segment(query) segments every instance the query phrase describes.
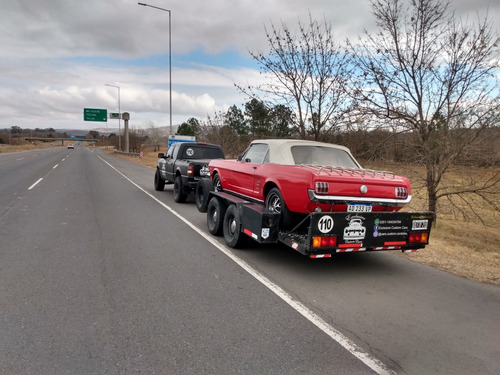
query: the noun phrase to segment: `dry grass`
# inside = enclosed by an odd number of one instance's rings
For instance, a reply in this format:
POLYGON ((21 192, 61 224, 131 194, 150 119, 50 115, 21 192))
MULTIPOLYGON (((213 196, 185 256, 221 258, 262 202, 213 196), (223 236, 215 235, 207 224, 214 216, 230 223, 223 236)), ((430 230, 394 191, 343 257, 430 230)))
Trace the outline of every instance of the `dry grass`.
MULTIPOLYGON (((473 280, 486 283, 500 285, 500 215, 487 205, 477 202, 474 208, 480 215, 485 224, 472 217, 468 221, 457 219, 453 212, 451 205, 447 201, 443 201, 439 204, 436 225, 431 231, 430 244, 422 251, 407 255, 411 260, 473 280)), ((413 196, 412 202, 404 210, 427 210, 426 192, 423 183, 425 172, 422 167, 395 165, 371 165, 370 168, 377 168, 391 170, 398 174, 408 176, 412 182, 413 196)), ((451 173, 443 182, 443 186, 448 186, 460 179, 459 173, 451 173)), ((476 171, 476 173, 491 173, 491 170, 476 171)))
POLYGON ((5 144, 0 145, 0 154, 3 153, 26 151, 34 150, 42 148, 51 148, 62 147, 59 141, 59 145, 49 144, 51 143, 32 144, 28 143, 21 145, 3 145, 5 144))
MULTIPOLYGON (((430 244, 423 250, 417 253, 407 254, 400 254, 414 261, 466 278, 485 283, 500 285, 500 216, 488 207, 477 207, 481 214, 486 219, 487 226, 475 221, 468 221, 456 220, 444 205, 443 213, 438 215, 437 222, 431 233, 430 244)), ((426 210, 425 190, 419 183, 424 175, 424 171, 420 168, 397 165, 380 165, 364 165, 370 168, 390 170, 410 178, 413 183, 413 199, 411 203, 405 210, 426 210)), ((156 168, 157 154, 152 148, 145 148, 143 158, 122 155, 118 156, 152 168, 156 168)), ((1 147, 0 152, 6 152, 5 148, 1 147)))

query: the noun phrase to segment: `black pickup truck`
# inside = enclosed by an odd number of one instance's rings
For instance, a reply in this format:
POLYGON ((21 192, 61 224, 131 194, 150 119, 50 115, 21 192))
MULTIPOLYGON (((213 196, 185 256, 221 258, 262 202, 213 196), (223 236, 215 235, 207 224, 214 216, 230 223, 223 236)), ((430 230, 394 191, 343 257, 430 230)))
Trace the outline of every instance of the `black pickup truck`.
POLYGON ((184 203, 189 193, 194 192, 197 184, 201 177, 205 177, 209 175, 208 164, 212 159, 224 159, 224 154, 222 148, 218 145, 204 143, 184 142, 176 142, 171 145, 168 150, 166 156, 163 152, 158 154, 159 161, 158 162, 154 179, 154 184, 155 190, 160 191, 164 189, 165 184, 174 184, 174 200, 179 203, 184 203))

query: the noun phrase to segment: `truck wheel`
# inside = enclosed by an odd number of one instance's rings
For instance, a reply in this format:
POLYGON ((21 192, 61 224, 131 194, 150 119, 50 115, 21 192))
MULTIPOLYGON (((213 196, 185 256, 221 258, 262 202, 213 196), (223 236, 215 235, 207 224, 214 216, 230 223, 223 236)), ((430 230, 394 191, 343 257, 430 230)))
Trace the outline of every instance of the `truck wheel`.
POLYGON ((223 227, 223 235, 226 243, 229 247, 236 248, 242 245, 244 241, 244 234, 240 232, 241 222, 240 217, 238 213, 238 210, 235 204, 231 204, 227 209, 224 216, 223 227))
POLYGON ((164 189, 165 184, 165 180, 163 179, 162 178, 159 170, 157 169, 155 174, 154 181, 154 186, 156 191, 163 191, 164 189))
POLYGON ((213 235, 219 236, 222 234, 223 226, 223 221, 227 207, 223 201, 216 197, 212 197, 208 203, 207 212, 207 225, 209 232, 213 235))
POLYGON ((217 172, 213 177, 213 188, 215 192, 219 192, 223 191, 219 174, 217 172))
POLYGON ((173 187, 174 198, 175 202, 179 203, 183 203, 186 201, 187 195, 184 191, 183 189, 181 176, 176 176, 174 182, 174 189, 173 187))
POLYGON ((293 215, 288 209, 278 188, 275 187, 270 190, 266 197, 265 202, 265 207, 272 211, 280 214, 280 227, 283 229, 289 228, 291 226, 293 219, 293 215))
POLYGON ((213 190, 213 186, 212 181, 208 178, 203 178, 197 182, 195 193, 195 201, 199 212, 207 212, 209 195, 212 190, 213 190))

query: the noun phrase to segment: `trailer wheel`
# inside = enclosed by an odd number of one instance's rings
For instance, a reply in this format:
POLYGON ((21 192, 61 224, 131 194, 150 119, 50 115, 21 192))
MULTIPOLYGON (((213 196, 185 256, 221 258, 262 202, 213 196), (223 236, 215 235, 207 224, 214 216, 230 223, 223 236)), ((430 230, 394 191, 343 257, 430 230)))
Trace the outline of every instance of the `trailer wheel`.
POLYGON ((165 181, 166 180, 162 179, 159 169, 156 169, 156 172, 154 178, 154 187, 156 191, 164 191, 165 181))
POLYGON ((187 195, 183 190, 182 181, 182 180, 181 176, 176 176, 174 182, 174 186, 173 190, 174 198, 175 202, 179 203, 183 203, 186 201, 187 195))
POLYGON ((224 216, 223 229, 223 235, 226 243, 229 247, 236 248, 242 245, 244 240, 244 236, 240 230, 241 222, 238 210, 235 204, 231 204, 227 209, 224 216))
POLYGON ((207 225, 209 232, 213 235, 220 236, 223 231, 223 222, 226 211, 226 206, 224 202, 216 197, 212 197, 209 202, 207 208, 207 225))
POLYGON ((265 202, 265 207, 272 211, 280 214, 280 227, 284 229, 288 228, 291 226, 293 219, 293 215, 288 209, 278 188, 274 187, 269 192, 266 197, 265 202))
POLYGON ((203 213, 207 211, 209 199, 209 194, 213 189, 213 185, 212 181, 208 178, 203 178, 197 182, 195 193, 195 200, 198 211, 203 213))

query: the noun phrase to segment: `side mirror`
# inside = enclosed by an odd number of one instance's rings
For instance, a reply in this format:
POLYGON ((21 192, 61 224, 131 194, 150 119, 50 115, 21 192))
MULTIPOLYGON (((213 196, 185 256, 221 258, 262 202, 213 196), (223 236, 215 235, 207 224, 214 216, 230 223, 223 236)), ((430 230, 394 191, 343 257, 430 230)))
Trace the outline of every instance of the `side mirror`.
POLYGON ((164 158, 165 157, 164 153, 160 153, 162 152, 158 153, 158 158, 164 158))

